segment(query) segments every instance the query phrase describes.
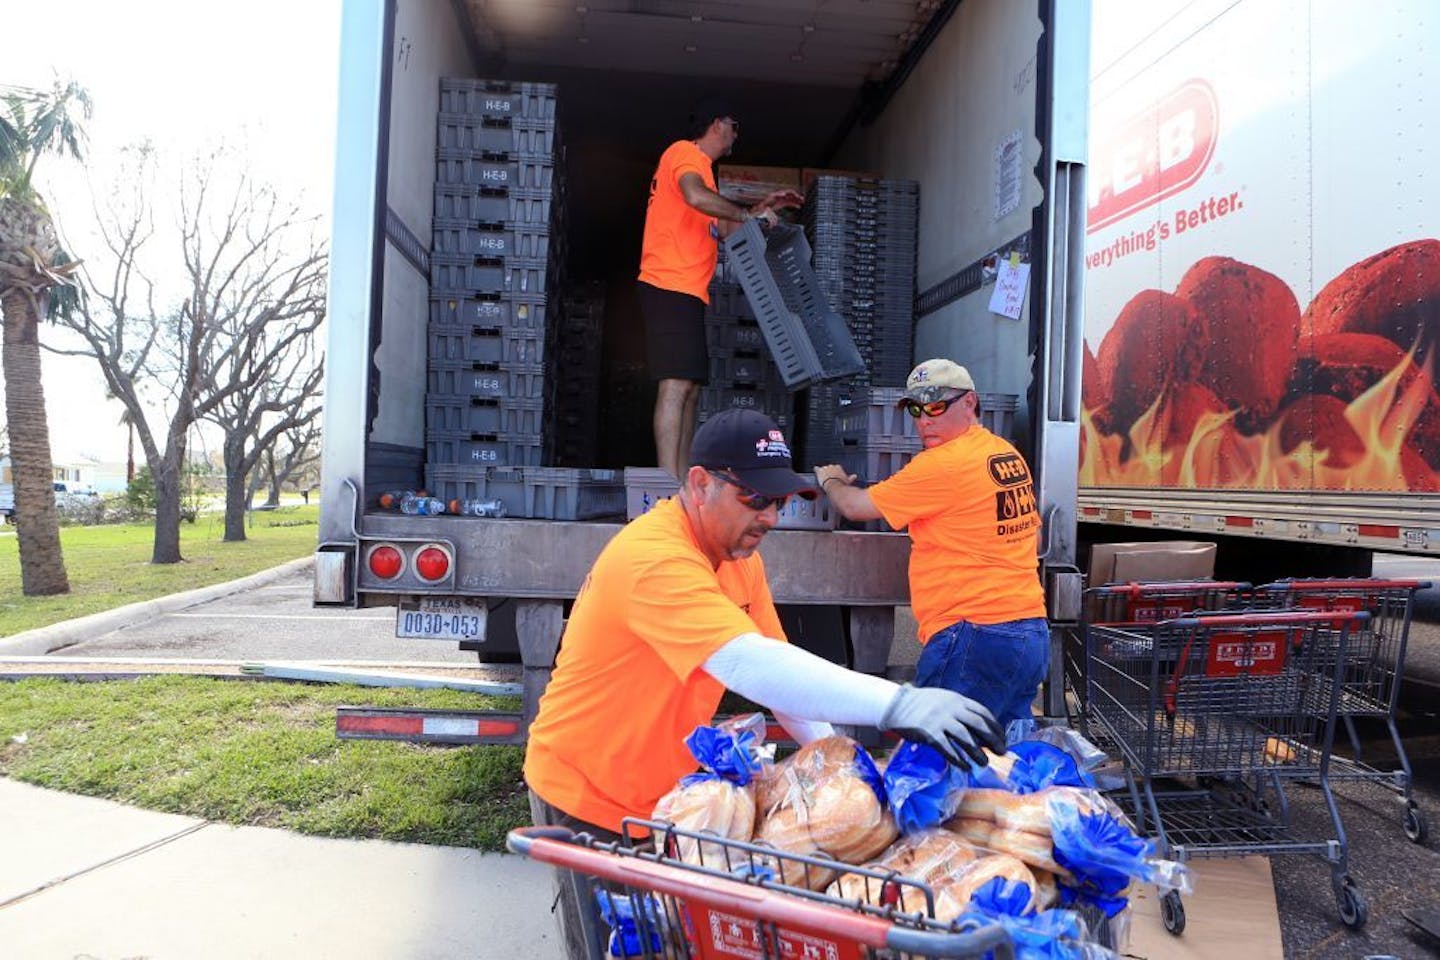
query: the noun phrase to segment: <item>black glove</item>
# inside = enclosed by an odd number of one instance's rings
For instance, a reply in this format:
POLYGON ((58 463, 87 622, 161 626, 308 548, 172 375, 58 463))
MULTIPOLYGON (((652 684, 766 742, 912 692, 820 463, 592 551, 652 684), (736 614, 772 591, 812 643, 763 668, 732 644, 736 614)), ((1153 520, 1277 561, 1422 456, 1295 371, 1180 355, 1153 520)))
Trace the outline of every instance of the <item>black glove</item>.
POLYGON ((944 688, 907 686, 901 687, 886 709, 880 724, 881 728, 936 748, 954 765, 964 768, 987 765, 988 760, 980 747, 988 746, 997 754, 1005 752, 1004 733, 986 707, 974 700, 944 688))

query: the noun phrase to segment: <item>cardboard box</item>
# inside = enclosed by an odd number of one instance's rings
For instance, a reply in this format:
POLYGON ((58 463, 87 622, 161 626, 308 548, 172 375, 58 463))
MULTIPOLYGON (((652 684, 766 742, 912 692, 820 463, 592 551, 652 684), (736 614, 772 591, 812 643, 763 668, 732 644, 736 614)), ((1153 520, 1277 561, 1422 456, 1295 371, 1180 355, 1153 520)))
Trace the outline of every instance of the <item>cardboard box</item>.
POLYGON ((1198 541, 1124 542, 1092 545, 1087 586, 1116 582, 1204 579, 1213 577, 1216 548, 1215 543, 1198 541))
POLYGON ((857 179, 881 179, 880 174, 872 172, 822 168, 803 168, 800 172, 800 190, 802 194, 807 193, 811 185, 818 176, 833 176, 857 179))
POLYGON ((752 205, 776 190, 788 189, 800 191, 800 169, 793 167, 761 166, 726 164, 716 166, 717 191, 728 199, 743 205, 752 205))

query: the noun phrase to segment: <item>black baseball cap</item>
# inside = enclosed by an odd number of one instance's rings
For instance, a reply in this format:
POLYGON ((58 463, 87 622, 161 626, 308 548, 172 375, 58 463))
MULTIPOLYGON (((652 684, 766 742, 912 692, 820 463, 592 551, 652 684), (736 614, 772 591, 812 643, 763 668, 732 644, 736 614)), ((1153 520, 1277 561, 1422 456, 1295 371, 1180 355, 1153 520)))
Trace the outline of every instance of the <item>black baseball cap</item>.
POLYGON ((755 410, 730 408, 715 415, 700 426, 692 441, 691 464, 711 469, 728 471, 745 485, 763 495, 777 497, 796 494, 812 500, 819 494, 812 477, 795 473, 789 446, 781 430, 771 418, 755 410))

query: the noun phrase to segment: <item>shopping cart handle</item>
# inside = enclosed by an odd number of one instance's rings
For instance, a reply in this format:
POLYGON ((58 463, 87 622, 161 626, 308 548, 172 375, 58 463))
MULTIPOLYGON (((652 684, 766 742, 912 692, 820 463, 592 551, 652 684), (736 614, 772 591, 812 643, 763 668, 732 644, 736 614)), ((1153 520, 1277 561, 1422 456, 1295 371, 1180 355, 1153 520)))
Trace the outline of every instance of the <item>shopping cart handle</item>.
POLYGON ((1281 625, 1300 625, 1314 623, 1334 624, 1338 621, 1349 621, 1357 625, 1363 624, 1371 618, 1369 612, 1340 610, 1322 611, 1281 610, 1272 612, 1229 614, 1211 614, 1207 612, 1203 617, 1188 617, 1162 621, 1166 625, 1190 628, 1200 626, 1211 628, 1281 625))
POLYGON ((1432 588, 1432 581, 1412 579, 1339 578, 1337 579, 1283 579, 1261 587, 1262 590, 1291 590, 1302 591, 1325 590, 1355 590, 1400 589, 1425 590, 1432 588))
POLYGON ((1198 580, 1194 581, 1135 581, 1108 584, 1095 588, 1101 595, 1124 595, 1139 597, 1152 593, 1192 590, 1217 591, 1250 589, 1251 584, 1247 582, 1229 581, 1198 580))
POLYGON ((568 843, 576 834, 568 828, 556 826, 531 826, 511 830, 507 835, 506 846, 512 852, 529 857, 533 841, 542 838, 568 843))

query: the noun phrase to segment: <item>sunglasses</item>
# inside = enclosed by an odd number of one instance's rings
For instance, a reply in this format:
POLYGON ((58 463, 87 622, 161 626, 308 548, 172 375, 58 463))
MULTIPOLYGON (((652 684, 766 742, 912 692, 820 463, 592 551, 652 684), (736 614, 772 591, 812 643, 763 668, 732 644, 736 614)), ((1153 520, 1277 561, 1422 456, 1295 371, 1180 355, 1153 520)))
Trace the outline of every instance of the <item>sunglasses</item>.
POLYGON ((917 419, 923 415, 932 418, 936 418, 944 414, 951 405, 963 398, 966 394, 962 393, 953 397, 922 404, 912 400, 905 400, 903 407, 910 416, 917 419))
POLYGON ((768 496, 755 491, 742 483, 736 478, 724 473, 714 470, 706 470, 711 476, 736 488, 739 500, 746 507, 757 512, 761 512, 772 506, 780 510, 784 508, 790 495, 778 496, 768 496))
POLYGON ((729 125, 733 133, 738 136, 740 126, 740 122, 737 120, 729 118, 721 118, 721 121, 729 125))

